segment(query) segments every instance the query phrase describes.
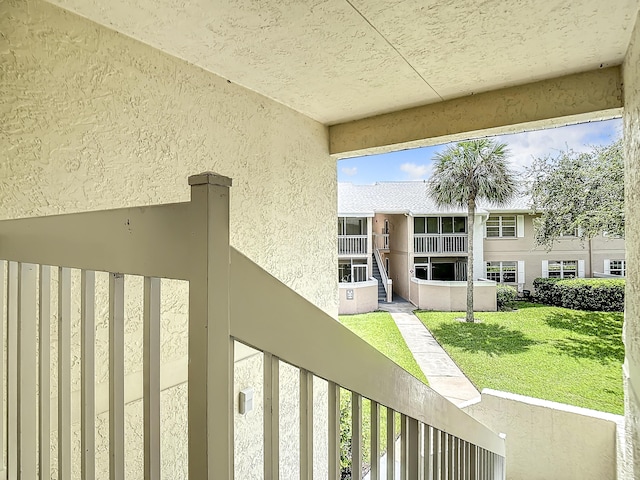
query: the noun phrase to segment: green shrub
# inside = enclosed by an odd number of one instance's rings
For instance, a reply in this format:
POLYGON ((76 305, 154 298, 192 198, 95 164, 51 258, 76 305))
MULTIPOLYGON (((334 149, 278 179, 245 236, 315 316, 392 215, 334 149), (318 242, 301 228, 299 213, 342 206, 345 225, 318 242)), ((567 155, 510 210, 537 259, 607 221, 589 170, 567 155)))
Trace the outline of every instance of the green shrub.
POLYGON ((563 307, 578 310, 601 311, 624 311, 624 305, 625 279, 603 279, 572 279, 559 281, 555 288, 559 290, 561 301, 563 307))
POLYGON ((517 290, 513 287, 499 283, 496 285, 497 301, 497 306, 500 310, 504 309, 507 304, 515 300, 517 296, 517 290))
POLYGON ((599 311, 624 311, 624 301, 625 279, 570 279, 564 280, 539 278, 534 281, 536 299, 542 303, 578 310, 599 311))
POLYGON ((554 286, 560 280, 553 278, 536 278, 533 283, 535 291, 535 301, 549 305, 561 306, 561 298, 554 290, 554 286))

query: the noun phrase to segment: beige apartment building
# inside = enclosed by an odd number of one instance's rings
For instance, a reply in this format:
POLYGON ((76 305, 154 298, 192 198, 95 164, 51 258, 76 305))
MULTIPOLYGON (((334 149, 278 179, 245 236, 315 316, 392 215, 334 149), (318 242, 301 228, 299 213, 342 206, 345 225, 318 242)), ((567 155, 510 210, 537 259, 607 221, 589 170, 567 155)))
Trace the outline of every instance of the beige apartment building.
MULTIPOLYGON (((427 197, 425 182, 382 182, 371 185, 338 184, 338 228, 339 278, 341 293, 352 290, 351 301, 345 293, 341 295, 340 312, 347 313, 357 310, 379 306, 373 297, 376 292, 380 301, 386 301, 396 294, 423 308, 434 309, 450 309, 440 302, 442 295, 449 295, 448 290, 466 288, 468 250, 468 229, 466 213, 463 209, 440 209, 427 197), (426 287, 430 289, 418 298, 416 291, 426 287)), ((624 240, 603 235, 592 239, 581 239, 578 232, 572 232, 559 239, 550 251, 535 244, 534 223, 536 215, 530 207, 528 198, 521 197, 504 206, 498 207, 480 204, 476 213, 474 243, 474 276, 479 288, 496 283, 512 285, 524 296, 533 290, 533 280, 539 277, 566 278, 612 276, 624 276, 626 272, 624 240)), ((480 293, 480 310, 495 310, 495 303, 483 302, 484 296, 480 293)), ((457 294, 461 303, 465 295, 457 294)))
MULTIPOLYGON (((351 395, 353 471, 358 471, 363 441, 362 403, 371 405, 372 456, 383 443, 395 445, 396 412, 402 422, 397 460, 406 479, 419 479, 419 464, 430 478, 526 478, 632 479, 640 477, 640 209, 640 0, 560 2, 278 1, 173 2, 169 1, 13 0, 0 2, 0 278, 3 418, 0 439, 2 478, 166 478, 175 479, 340 478, 340 393, 351 395), (582 411, 568 418, 525 402, 482 402, 472 417, 427 387, 336 321, 339 303, 336 275, 337 161, 344 158, 611 118, 624 117, 628 273, 625 320, 625 427, 596 427, 582 411), (376 434, 386 407, 389 436, 376 434), (96 302, 90 302, 94 274, 96 302)), ((372 277, 375 252, 389 267, 392 288, 420 291, 448 284, 432 277, 462 266, 465 252, 423 252, 432 281, 415 277, 415 235, 436 235, 435 245, 448 243, 464 212, 441 212, 399 203, 340 215, 366 219, 366 228, 390 242, 387 248, 343 255, 345 275, 372 277), (416 217, 437 217, 438 234, 414 232, 416 217)), ((357 281, 343 295, 359 300, 357 281)), ((346 236, 360 223, 345 222, 346 236)), ((479 279, 477 288, 496 288, 479 279)))

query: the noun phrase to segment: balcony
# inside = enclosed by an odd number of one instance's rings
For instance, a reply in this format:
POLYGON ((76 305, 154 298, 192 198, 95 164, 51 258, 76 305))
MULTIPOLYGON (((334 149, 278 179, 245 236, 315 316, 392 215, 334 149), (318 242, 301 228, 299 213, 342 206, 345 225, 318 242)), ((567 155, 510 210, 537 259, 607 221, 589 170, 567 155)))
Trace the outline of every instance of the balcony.
POLYGON ((368 255, 367 246, 367 235, 338 235, 338 255, 368 255))
POLYGON ((414 253, 419 254, 462 254, 468 252, 468 239, 467 234, 414 234, 414 253))
POLYGON ((389 234, 380 234, 374 233, 373 236, 374 248, 381 250, 389 250, 389 234))
MULTIPOLYGON (((341 479, 341 448, 349 441, 354 478, 362 478, 364 429, 370 433, 371 478, 380 478, 382 458, 393 466, 397 461, 404 478, 464 478, 501 480, 505 479, 505 440, 421 382, 229 245, 229 179, 212 174, 190 176, 191 202, 0 222, 0 311, 6 307, 7 329, 0 344, 6 353, 4 401, 8 418, 0 452, 6 459, 6 478, 50 478, 55 470, 62 480, 79 471, 81 478, 124 478, 132 461, 140 468, 140 478, 160 478, 170 469, 183 472, 179 478, 212 479, 293 477, 312 478, 317 467, 322 478, 341 479), (162 305, 169 301, 186 313, 184 337, 171 336, 189 347, 175 362, 163 362, 161 337, 169 334, 162 305), (161 419, 161 393, 184 385, 171 403, 184 412, 165 424, 161 419), (341 392, 351 398, 349 432, 345 437, 341 423, 341 392), (139 306, 139 329, 129 328, 126 304, 133 302, 139 306), (165 436, 181 439, 182 444, 162 447, 165 436), (140 403, 139 415, 131 418, 129 404, 140 403), (169 458, 175 448, 183 448, 176 463, 169 458), (381 435, 381 422, 387 423, 386 435, 381 435), (56 337, 51 335, 51 323, 57 325, 56 337), (364 417, 363 401, 371 415, 364 417), (104 365, 104 376, 95 375, 104 365)), ((353 245, 366 252, 365 236, 353 245)))

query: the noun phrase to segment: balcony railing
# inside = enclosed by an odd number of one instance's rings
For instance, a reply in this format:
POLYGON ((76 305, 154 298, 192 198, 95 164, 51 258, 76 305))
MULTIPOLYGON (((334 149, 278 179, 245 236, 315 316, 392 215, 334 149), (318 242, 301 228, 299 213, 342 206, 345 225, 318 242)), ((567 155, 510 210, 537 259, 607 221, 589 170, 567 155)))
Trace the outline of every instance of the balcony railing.
MULTIPOLYGON (((372 478, 380 479, 380 447, 386 445, 389 471, 398 459, 403 479, 461 478, 501 480, 505 478, 505 440, 406 372, 334 319, 271 276, 229 245, 229 179, 209 173, 191 177, 191 202, 0 222, 0 311, 6 311, 6 332, 0 321, 0 347, 6 350, 6 364, 0 364, 7 423, 0 437, 0 459, 6 458, 6 478, 50 478, 55 467, 58 478, 69 479, 75 471, 83 478, 125 479, 125 465, 143 458, 144 478, 162 478, 164 453, 161 440, 161 391, 186 382, 186 420, 171 416, 170 436, 184 431, 186 454, 173 457, 184 462, 189 479, 277 478, 280 471, 287 477, 312 478, 316 466, 331 480, 340 479, 341 437, 349 436, 353 478, 361 478, 363 427, 369 423, 372 478), (164 315, 165 305, 177 303, 172 287, 177 279, 188 285, 188 294, 179 309, 187 314, 188 353, 184 361, 161 364, 161 337, 171 320, 164 315), (245 344, 255 349, 256 417, 237 414, 234 399, 246 387, 244 376, 237 380, 233 354, 245 344), (348 435, 341 427, 340 391, 347 391, 351 399, 351 427, 348 435), (140 400, 142 415, 139 433, 130 426, 125 405, 140 400), (290 435, 295 414, 295 443, 281 452, 281 435, 290 435), (285 385, 281 371, 293 369, 295 386, 285 385), (106 349, 108 353, 106 377, 96 373, 106 349), (386 409, 387 438, 380 438, 381 412, 386 409), (396 424, 400 420, 400 459, 395 458, 396 424), (370 405, 371 418, 363 422, 363 398, 370 405), (258 427, 246 430, 247 418, 257 419, 258 427), (237 471, 243 462, 260 471, 237 471), (318 409, 317 399, 325 399, 325 407, 318 409), (50 326, 58 327, 56 335, 51 335, 50 326)), ((182 467, 170 462, 171 471, 182 467)))
POLYGON ((388 250, 389 248, 389 234, 382 234, 374 233, 373 235, 374 249, 383 250, 388 250))
POLYGON ((338 235, 338 255, 365 255, 368 253, 367 248, 367 235, 338 235))
POLYGON ((468 239, 467 234, 414 234, 414 253, 419 254, 454 254, 467 253, 468 249, 468 239))

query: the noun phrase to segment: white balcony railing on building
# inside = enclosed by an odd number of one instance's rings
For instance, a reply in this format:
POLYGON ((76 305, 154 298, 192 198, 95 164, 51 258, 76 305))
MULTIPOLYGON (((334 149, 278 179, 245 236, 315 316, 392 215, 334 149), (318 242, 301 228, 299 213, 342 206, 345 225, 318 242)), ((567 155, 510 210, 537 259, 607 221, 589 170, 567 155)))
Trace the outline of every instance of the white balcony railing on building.
POLYGON ((367 255, 367 235, 338 235, 338 255, 367 255))
MULTIPOLYGON (((340 479, 340 391, 351 394, 351 447, 353 472, 362 472, 363 399, 370 399, 371 456, 380 459, 380 445, 387 445, 387 462, 391 467, 399 459, 404 478, 413 480, 426 478, 505 479, 504 440, 427 387, 311 303, 284 285, 229 245, 229 179, 212 174, 191 176, 191 202, 0 222, 0 311, 6 311, 6 332, 0 322, 0 347, 6 349, 6 364, 0 363, 7 422, 0 438, 0 458, 6 458, 6 478, 50 478, 54 466, 60 479, 72 478, 72 470, 84 478, 125 478, 125 464, 133 458, 144 458, 144 478, 161 478, 161 389, 167 388, 160 343, 166 323, 161 305, 173 278, 188 282, 188 298, 183 310, 188 313, 188 358, 171 372, 172 382, 186 383, 188 417, 182 428, 188 432, 187 456, 189 479, 255 478, 235 473, 233 467, 250 453, 244 447, 256 441, 256 460, 264 478, 276 478, 283 467, 287 477, 313 478, 315 451, 330 480, 340 479), (259 351, 261 422, 262 427, 241 439, 242 451, 234 452, 235 392, 247 385, 234 385, 234 351, 242 343, 259 351), (281 400, 280 375, 281 359, 296 370, 297 401, 287 403, 299 419, 295 472, 285 470, 291 451, 280 453, 281 414, 288 397, 281 400), (125 425, 125 405, 141 398, 143 417, 140 445, 137 432, 125 425), (108 432, 99 438, 108 442, 108 463, 97 473, 97 431, 104 428, 104 419, 98 421, 98 405, 108 416, 108 432), (131 341, 132 327, 125 319, 134 296, 140 297, 139 317, 142 345, 131 341), (314 411, 317 383, 328 389, 328 410, 314 411), (108 371, 106 379, 96 376, 98 350, 103 353, 108 347, 108 371), (396 411, 400 414, 400 459, 394 457, 396 411), (380 410, 386 407, 388 438, 380 438, 380 410), (314 432, 320 418, 329 437, 322 446, 314 432), (108 280, 108 287, 96 288, 96 275, 108 280), (57 325, 57 335, 50 335, 50 323, 57 325), (108 340, 97 340, 107 328, 108 340), (130 361, 140 355, 140 368, 130 361), (71 439, 79 431, 78 447, 71 439), (51 452, 57 452, 57 462, 51 460, 51 452)), ((380 479, 380 462, 373 461, 370 478, 380 479)))
POLYGON ((454 254, 467 253, 468 249, 468 239, 467 234, 414 234, 414 253, 425 254, 454 254))
POLYGON ((389 248, 389 234, 382 234, 374 233, 373 235, 374 249, 383 250, 388 250, 389 248))

